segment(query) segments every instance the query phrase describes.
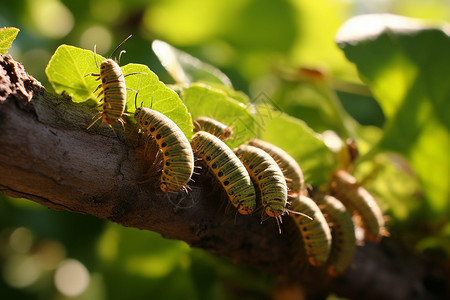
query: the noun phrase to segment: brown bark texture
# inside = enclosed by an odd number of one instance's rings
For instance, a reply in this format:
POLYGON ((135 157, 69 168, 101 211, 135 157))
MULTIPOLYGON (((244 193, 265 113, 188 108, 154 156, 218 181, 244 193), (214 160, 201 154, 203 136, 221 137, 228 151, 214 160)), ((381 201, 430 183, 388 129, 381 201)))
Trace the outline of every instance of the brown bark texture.
POLYGON ((210 253, 230 258, 234 262, 253 266, 276 275, 286 284, 301 285, 309 294, 325 295, 331 292, 353 299, 438 299, 449 291, 440 284, 441 274, 434 272, 435 268, 407 251, 390 238, 385 238, 381 243, 359 246, 351 268, 338 278, 331 278, 324 267, 309 266, 298 230, 290 217, 284 217, 281 236, 274 219, 268 220, 261 224, 260 213, 250 216, 236 215, 233 209, 229 208, 224 194, 211 177, 206 173, 194 177, 195 182, 189 184, 189 194, 184 191, 168 194, 161 192, 157 184, 141 183, 150 164, 142 158, 142 146, 137 133, 137 128, 129 117, 125 130, 116 129, 117 138, 109 127, 95 125, 88 132, 86 128, 95 112, 90 104, 74 104, 67 95, 57 96, 50 94, 9 55, 0 56, 0 192, 13 197, 25 198, 58 211, 62 210, 91 215, 127 226, 158 232, 165 238, 181 240, 194 247, 202 248, 210 253), (437 282, 432 287, 426 282, 437 282))

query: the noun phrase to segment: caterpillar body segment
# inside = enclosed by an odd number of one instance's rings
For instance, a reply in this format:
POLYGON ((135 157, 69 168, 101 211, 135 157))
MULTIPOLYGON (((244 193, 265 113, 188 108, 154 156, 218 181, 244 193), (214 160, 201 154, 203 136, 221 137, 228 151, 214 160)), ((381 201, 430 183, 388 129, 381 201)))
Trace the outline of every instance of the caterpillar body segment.
POLYGON ((160 187, 163 192, 174 192, 184 187, 188 182, 192 175, 194 167, 194 158, 191 146, 181 129, 171 120, 161 113, 151 109, 143 107, 138 107, 133 115, 137 122, 145 131, 147 136, 152 136, 158 145, 163 157, 163 166, 160 187))
POLYGON ((332 242, 331 251, 328 263, 329 264, 328 271, 331 276, 337 276, 345 271, 350 265, 356 251, 356 242, 355 229, 351 214, 340 200, 330 195, 319 195, 315 199, 324 214, 326 219, 331 226, 332 242))
POLYGON ((296 161, 287 153, 282 149, 270 143, 258 139, 254 139, 248 142, 249 145, 262 149, 266 152, 277 162, 285 177, 289 195, 293 195, 300 194, 304 188, 304 178, 303 173, 300 167, 296 161))
POLYGON ((343 170, 339 170, 332 173, 330 189, 333 195, 344 203, 352 213, 358 216, 365 233, 365 239, 374 242, 378 242, 383 235, 389 235, 385 227, 385 222, 383 214, 378 204, 371 194, 364 188, 358 184, 355 177, 343 170))
POLYGON ((287 191, 286 182, 282 172, 278 166, 278 165, 270 155, 261 149, 247 145, 242 145, 235 149, 234 152, 244 165, 251 177, 253 182, 259 189, 261 196, 261 201, 264 211, 268 216, 280 219, 286 210, 287 196, 287 191))
POLYGON ((99 115, 87 129, 93 126, 98 120, 102 119, 104 123, 105 123, 112 128, 112 124, 119 122, 124 127, 125 120, 121 117, 124 115, 126 100, 126 88, 124 76, 118 64, 111 59, 107 59, 100 65, 100 74, 89 74, 87 75, 98 76, 97 80, 101 80, 101 84, 96 89, 94 93, 101 88, 101 92, 97 96, 97 98, 103 95, 103 97, 100 101, 104 103, 98 106, 102 106, 102 110, 95 115, 94 118, 99 115))
POLYGON ((311 265, 318 266, 325 264, 329 257, 331 249, 331 240, 332 242, 331 232, 327 222, 319 207, 313 200, 306 196, 300 194, 289 198, 292 199, 292 209, 296 211, 300 211, 311 217, 312 219, 303 217, 295 214, 291 214, 301 234, 304 244, 306 253, 308 257, 308 260, 311 265))
POLYGON ((205 163, 208 168, 214 175, 220 183, 226 192, 229 200, 237 209, 240 214, 247 215, 252 214, 256 205, 256 197, 255 190, 250 177, 245 167, 229 147, 217 137, 207 132, 202 131, 198 131, 193 137, 191 144, 196 156, 200 157, 205 163))
POLYGON ((200 116, 193 121, 194 125, 194 131, 196 132, 200 131, 204 131, 209 133, 217 137, 223 141, 228 139, 233 135, 233 131, 232 128, 220 122, 208 117, 200 116))
MULTIPOLYGON (((93 118, 97 117, 87 128, 88 129, 94 125, 98 120, 102 119, 113 131, 115 133, 112 125, 118 122, 124 127, 125 121, 122 117, 124 114, 126 103, 126 90, 127 90, 124 77, 135 74, 136 73, 128 74, 124 76, 117 62, 111 58, 121 45, 122 45, 133 35, 130 35, 115 48, 110 57, 102 62, 100 66, 100 74, 90 73, 84 76, 92 76, 97 77, 96 80, 101 80, 101 84, 97 86, 93 93, 94 93, 101 88, 101 92, 97 96, 97 98, 103 95, 103 98, 99 101, 103 102, 98 107, 102 106, 102 111, 98 112, 93 118)), ((94 46, 94 56, 95 62, 98 68, 96 52, 94 46)), ((122 51, 119 56, 119 61, 121 54, 125 51, 122 51)))

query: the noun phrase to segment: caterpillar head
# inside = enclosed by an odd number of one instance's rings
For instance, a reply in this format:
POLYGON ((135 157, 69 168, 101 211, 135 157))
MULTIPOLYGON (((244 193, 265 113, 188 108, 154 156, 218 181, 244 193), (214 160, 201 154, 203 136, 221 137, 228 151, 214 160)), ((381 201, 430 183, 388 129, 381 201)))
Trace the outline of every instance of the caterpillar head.
POLYGON ((167 184, 163 182, 163 183, 160 184, 160 189, 164 192, 169 192, 167 184))
POLYGON ((106 124, 111 125, 115 123, 115 122, 109 118, 108 114, 104 113, 103 112, 102 117, 103 120, 106 124))
POLYGON ((226 140, 230 138, 233 134, 234 133, 231 127, 228 127, 224 129, 222 133, 222 140, 226 140))
POLYGON ((137 118, 140 113, 142 109, 142 107, 138 107, 140 108, 136 108, 134 115, 135 118, 137 118))
POLYGON ((253 212, 253 208, 248 207, 241 205, 238 208, 238 212, 243 215, 251 215, 253 212))
POLYGON ((113 67, 117 65, 117 63, 111 59, 105 59, 101 64, 100 66, 100 70, 101 72, 108 68, 110 71, 112 66, 113 67))
POLYGON ((281 205, 273 205, 265 207, 265 212, 268 216, 272 217, 276 217, 284 214, 285 210, 285 207, 281 205))

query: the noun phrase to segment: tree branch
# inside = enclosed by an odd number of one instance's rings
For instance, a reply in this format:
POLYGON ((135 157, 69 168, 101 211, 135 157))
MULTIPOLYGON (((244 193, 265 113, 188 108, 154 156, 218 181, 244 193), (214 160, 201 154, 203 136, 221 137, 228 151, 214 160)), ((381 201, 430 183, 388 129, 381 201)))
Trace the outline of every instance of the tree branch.
POLYGON ((368 244, 358 248, 353 265, 341 278, 333 279, 327 275, 325 267, 309 267, 298 231, 289 216, 284 218, 283 233, 279 236, 275 220, 269 220, 260 225, 260 215, 247 216, 235 215, 234 210, 226 208, 227 200, 219 188, 213 189, 214 181, 205 174, 196 178, 188 195, 183 191, 164 195, 155 184, 141 183, 150 164, 142 159, 136 127, 129 119, 125 130, 115 130, 120 137, 116 138, 110 128, 103 126, 96 131, 97 126, 86 131, 94 113, 87 104, 75 104, 66 96, 57 97, 48 93, 9 56, 0 56, 0 191, 10 196, 26 198, 56 210, 65 210, 77 213, 88 214, 127 226, 158 232, 166 238, 182 240, 194 247, 205 249, 211 253, 228 257, 234 261, 252 265, 277 275, 285 281, 304 285, 309 292, 334 292, 346 297, 372 299, 397 299, 430 298, 434 296, 425 287, 422 281, 424 274, 423 264, 387 238, 379 245, 368 244), (419 267, 419 271, 410 272, 408 265, 419 267))

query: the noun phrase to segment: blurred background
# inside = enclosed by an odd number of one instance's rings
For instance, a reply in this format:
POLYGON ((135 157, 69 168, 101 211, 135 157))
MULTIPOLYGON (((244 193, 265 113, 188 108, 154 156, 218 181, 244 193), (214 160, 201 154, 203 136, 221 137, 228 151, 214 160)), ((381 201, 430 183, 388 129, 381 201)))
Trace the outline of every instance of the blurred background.
MULTIPOLYGON (((43 0, 0 0, 0 26, 18 27, 20 31, 9 52, 33 76, 51 91, 44 70, 51 56, 59 45, 66 44, 92 50, 97 44, 97 52, 106 56, 129 34, 134 35, 123 48, 128 52, 122 57, 121 65, 132 62, 146 64, 166 83, 174 82, 151 50, 151 41, 160 39, 221 69, 231 80, 235 88, 248 94, 251 99, 263 93, 281 99, 299 89, 313 98, 317 90, 292 84, 292 76, 328 76, 346 111, 361 124, 381 128, 384 123, 384 114, 366 87, 362 85, 353 64, 347 61, 343 53, 334 42, 336 31, 344 21, 355 15, 370 13, 391 13, 422 19, 433 24, 450 20, 450 3, 446 0, 237 0, 154 0, 81 0, 75 1, 43 0)), ((53 211, 25 199, 13 199, 0 194, 0 294, 2 299, 143 299, 151 298, 166 299, 270 299, 274 291, 275 281, 273 277, 251 268, 235 266, 225 259, 211 256, 200 250, 191 248, 182 242, 162 239, 158 234, 120 226, 89 216, 53 211)), ((401 204, 391 209, 395 224, 392 232, 407 232, 402 238, 419 252, 430 249, 445 257, 450 251, 442 248, 437 239, 418 238, 409 232, 421 211, 420 195, 414 195, 406 208, 401 204)), ((292 113, 303 119, 318 132, 326 131, 328 124, 324 121, 308 120, 308 111, 292 113)), ((450 236, 450 227, 446 226, 445 236, 450 236)))

